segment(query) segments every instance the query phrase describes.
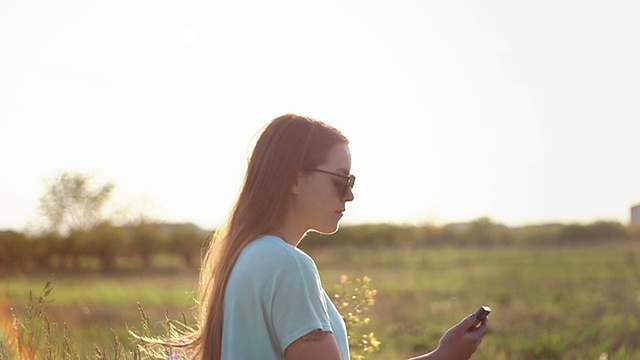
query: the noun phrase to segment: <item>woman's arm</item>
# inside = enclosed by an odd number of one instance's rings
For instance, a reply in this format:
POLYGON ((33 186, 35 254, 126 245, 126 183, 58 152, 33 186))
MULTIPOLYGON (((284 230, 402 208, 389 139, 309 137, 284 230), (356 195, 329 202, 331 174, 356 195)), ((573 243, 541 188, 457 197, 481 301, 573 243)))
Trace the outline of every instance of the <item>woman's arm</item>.
POLYGON ((333 333, 317 329, 305 335, 291 343, 285 350, 285 355, 288 360, 341 360, 339 349, 333 333))
MULTIPOLYGON (((410 360, 468 360, 477 348, 488 329, 488 319, 484 320, 477 329, 475 315, 468 316, 452 327, 443 335, 436 350, 420 356, 409 359, 410 360)), ((285 350, 285 355, 288 360, 340 360, 340 354, 336 340, 331 332, 327 332, 317 329, 298 339, 289 345, 285 350)))

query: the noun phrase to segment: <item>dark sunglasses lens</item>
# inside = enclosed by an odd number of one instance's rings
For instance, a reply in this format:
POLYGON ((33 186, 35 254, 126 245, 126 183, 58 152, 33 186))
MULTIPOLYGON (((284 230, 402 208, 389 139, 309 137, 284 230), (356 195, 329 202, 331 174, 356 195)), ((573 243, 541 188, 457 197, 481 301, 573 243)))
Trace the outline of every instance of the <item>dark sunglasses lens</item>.
POLYGON ((343 195, 347 196, 349 195, 349 191, 353 188, 355 180, 355 177, 352 175, 350 175, 347 180, 342 190, 343 191, 343 195))

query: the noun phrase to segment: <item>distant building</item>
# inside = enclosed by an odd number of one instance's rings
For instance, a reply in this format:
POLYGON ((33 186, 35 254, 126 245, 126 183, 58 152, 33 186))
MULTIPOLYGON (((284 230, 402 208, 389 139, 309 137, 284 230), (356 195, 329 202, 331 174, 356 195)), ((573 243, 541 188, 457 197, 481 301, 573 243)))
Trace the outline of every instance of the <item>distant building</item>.
POLYGON ((631 208, 631 224, 638 225, 640 226, 640 203, 639 205, 633 206, 631 208))

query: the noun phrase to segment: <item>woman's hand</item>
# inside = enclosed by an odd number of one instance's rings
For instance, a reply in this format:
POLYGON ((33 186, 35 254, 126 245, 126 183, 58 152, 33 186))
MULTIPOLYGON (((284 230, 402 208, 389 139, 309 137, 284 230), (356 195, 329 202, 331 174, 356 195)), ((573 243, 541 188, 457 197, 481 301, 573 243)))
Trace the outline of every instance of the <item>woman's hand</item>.
POLYGON ((439 355, 435 358, 450 360, 468 360, 476 350, 488 329, 488 319, 483 321, 476 329, 476 319, 474 314, 468 316, 445 332, 439 343, 438 347, 435 351, 439 355))
POLYGON ((428 354, 411 359, 414 360, 468 360, 477 348, 488 329, 488 319, 485 319, 476 329, 476 319, 474 313, 463 319, 457 324, 448 329, 442 337, 436 350, 428 354))

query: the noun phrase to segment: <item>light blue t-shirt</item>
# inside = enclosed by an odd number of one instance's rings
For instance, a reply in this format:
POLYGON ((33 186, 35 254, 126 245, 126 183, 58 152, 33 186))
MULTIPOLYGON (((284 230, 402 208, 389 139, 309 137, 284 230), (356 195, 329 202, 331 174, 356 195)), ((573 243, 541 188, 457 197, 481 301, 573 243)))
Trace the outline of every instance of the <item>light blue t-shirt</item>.
POLYGON ((275 360, 286 359, 283 352, 294 341, 314 330, 319 329, 333 333, 339 347, 342 359, 346 360, 350 359, 346 329, 342 318, 322 286, 316 265, 307 254, 276 236, 266 235, 255 240, 242 251, 232 271, 225 291, 222 345, 222 360, 275 360))

